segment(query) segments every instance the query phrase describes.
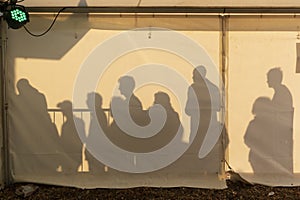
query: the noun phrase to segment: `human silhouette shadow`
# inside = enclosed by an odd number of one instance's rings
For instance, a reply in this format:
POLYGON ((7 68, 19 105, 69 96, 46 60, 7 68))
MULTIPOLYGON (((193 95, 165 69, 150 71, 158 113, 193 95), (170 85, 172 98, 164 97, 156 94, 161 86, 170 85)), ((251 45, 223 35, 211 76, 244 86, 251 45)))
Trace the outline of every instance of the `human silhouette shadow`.
POLYGON ((244 137, 245 144, 250 148, 249 155, 249 161, 254 172, 265 173, 274 171, 274 166, 272 160, 275 155, 273 154, 274 148, 273 140, 274 134, 273 127, 274 123, 273 119, 273 113, 272 102, 270 98, 266 97, 260 97, 255 100, 252 110, 254 117, 250 122, 247 128, 246 133, 244 137))
POLYGON ((196 166, 201 170, 215 172, 219 172, 220 164, 224 158, 225 151, 222 145, 227 145, 228 140, 226 128, 223 129, 222 134, 225 134, 226 140, 223 140, 227 143, 222 143, 223 137, 220 137, 221 133, 220 132, 222 129, 221 124, 218 120, 218 112, 220 112, 221 101, 220 92, 217 86, 209 80, 206 76, 206 68, 203 66, 197 66, 193 71, 193 82, 188 89, 188 97, 185 108, 185 112, 190 118, 190 135, 195 135, 194 140, 189 148, 185 153, 192 155, 196 166), (200 148, 203 144, 204 139, 207 134, 209 129, 210 123, 212 123, 214 127, 214 133, 215 135, 212 142, 212 148, 207 155, 203 158, 199 159, 198 155, 200 148))
POLYGON ((244 138, 246 145, 250 148, 249 161, 253 169, 254 174, 262 174, 260 173, 291 175, 293 172, 293 103, 292 96, 288 88, 282 84, 283 74, 280 68, 272 68, 267 74, 267 83, 270 88, 274 89, 274 93, 271 100, 264 97, 258 98, 254 103, 252 112, 255 114, 255 118, 250 122, 244 138))
POLYGON ((173 139, 176 134, 180 134, 182 139, 183 135, 183 128, 178 114, 174 109, 171 103, 169 95, 167 93, 159 91, 160 92, 155 93, 154 96, 154 102, 152 107, 156 105, 158 105, 162 106, 165 110, 167 115, 166 120, 162 129, 156 135, 151 138, 158 149, 159 149, 166 145, 173 139))
POLYGON ((16 155, 19 164, 22 168, 22 172, 31 173, 51 173, 55 172, 59 164, 59 159, 58 152, 60 148, 58 141, 59 141, 59 137, 57 129, 54 123, 53 123, 47 110, 47 103, 45 95, 32 86, 27 79, 19 79, 16 85, 18 92, 15 98, 12 99, 11 106, 9 113, 14 120, 9 121, 12 123, 11 128, 10 143, 13 154, 13 160, 16 155))
MULTIPOLYGON (((154 119, 157 119, 156 116, 160 115, 160 110, 158 110, 158 106, 160 106, 164 109, 166 113, 166 117, 162 127, 161 126, 157 132, 150 128, 148 131, 156 133, 153 136, 145 138, 139 138, 129 135, 118 127, 118 125, 113 121, 110 128, 111 128, 110 135, 109 133, 108 137, 113 143, 122 148, 132 152, 145 153, 154 151, 160 149, 166 145, 174 138, 176 134, 183 134, 183 130, 178 113, 175 111, 171 104, 169 94, 162 92, 157 92, 154 96, 154 101, 153 106, 149 107, 151 119, 155 121, 152 122, 154 126, 159 122, 154 119)), ((119 98, 113 100, 117 101, 123 101, 119 98)), ((121 115, 121 113, 116 113, 121 115)))
MULTIPOLYGON (((221 106, 220 97, 220 92, 217 86, 210 81, 210 80, 206 78, 206 68, 203 66, 197 66, 193 71, 193 82, 188 89, 188 98, 185 109, 186 114, 190 116, 191 134, 196 134, 195 142, 197 145, 198 150, 201 145, 206 134, 210 123, 219 124, 217 115, 220 110, 220 104, 221 106)), ((218 140, 218 138, 215 139, 218 140)))
POLYGON ((124 103, 126 103, 129 107, 129 112, 130 116, 135 123, 140 126, 144 126, 150 123, 150 119, 147 112, 143 110, 143 107, 141 102, 138 98, 134 93, 135 85, 135 81, 133 77, 129 76, 124 76, 119 78, 118 83, 119 81, 119 90, 121 94, 124 98, 125 96, 124 103))
POLYGON ((127 76, 119 78, 119 89, 121 93, 125 98, 117 97, 112 97, 111 107, 113 120, 111 124, 109 134, 105 134, 113 143, 121 148, 131 152, 145 153, 152 152, 161 148, 169 142, 176 134, 178 130, 182 130, 181 124, 178 115, 174 110, 171 105, 169 96, 165 93, 160 92, 155 94, 155 100, 154 105, 150 107, 148 111, 143 110, 141 102, 133 93, 135 85, 133 77, 127 76), (128 124, 128 127, 120 127, 116 119, 118 117, 125 125, 128 124), (141 130, 136 137, 130 134, 136 130, 136 129, 141 130), (165 123, 161 122, 161 115, 165 115, 165 123), (132 122, 127 122, 128 118, 131 118, 132 122), (129 110, 130 115, 129 117, 126 109, 129 110), (163 109, 165 114, 161 114, 163 109), (139 129, 140 127, 145 128, 147 129, 139 129), (142 137, 146 135, 150 137, 142 137), (150 116, 152 121, 150 122, 150 116), (152 135, 148 134, 155 133, 152 135))
POLYGON ((71 101, 66 100, 57 104, 57 105, 61 110, 64 116, 65 120, 62 126, 61 130, 60 143, 62 148, 61 157, 61 163, 62 172, 68 174, 73 174, 78 172, 79 167, 82 163, 82 151, 83 145, 79 137, 78 133, 85 136, 85 125, 83 120, 73 115, 72 105, 71 101))
MULTIPOLYGON (((90 111, 90 124, 89 126, 87 140, 86 139, 87 144, 92 143, 97 143, 97 134, 101 134, 99 131, 107 132, 108 128, 108 122, 107 117, 102 107, 102 97, 100 94, 93 92, 89 93, 88 93, 86 102, 88 107, 90 111)), ((90 173, 103 172, 104 170, 104 165, 97 160, 88 150, 89 149, 85 149, 85 157, 88 162, 89 167, 89 171, 90 173)))
POLYGON ((274 159, 278 166, 278 168, 281 171, 279 172, 293 174, 293 118, 294 112, 292 95, 286 85, 282 84, 283 74, 280 68, 274 68, 268 71, 267 77, 268 81, 268 86, 273 89, 274 89, 274 93, 272 99, 272 103, 275 115, 274 124, 274 151, 275 157, 274 159))

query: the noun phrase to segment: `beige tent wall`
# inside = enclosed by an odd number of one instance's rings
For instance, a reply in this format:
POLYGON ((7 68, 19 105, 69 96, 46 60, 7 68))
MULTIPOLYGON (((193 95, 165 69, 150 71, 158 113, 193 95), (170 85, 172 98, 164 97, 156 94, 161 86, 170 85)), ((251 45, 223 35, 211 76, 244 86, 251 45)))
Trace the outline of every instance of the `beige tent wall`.
MULTIPOLYGON (((221 162, 223 158, 224 150, 220 139, 209 155, 199 160, 198 155, 201 140, 196 139, 192 146, 182 157, 166 167, 152 172, 144 173, 129 173, 118 171, 103 163, 98 163, 100 171, 96 172, 91 171, 90 155, 74 149, 68 149, 67 153, 59 148, 68 148, 79 143, 74 134, 68 142, 70 146, 61 143, 67 120, 61 112, 67 105, 66 100, 73 101, 75 81, 82 67, 89 63, 94 66, 100 65, 105 56, 106 51, 99 51, 99 56, 91 58, 100 44, 110 40, 116 35, 128 30, 147 27, 145 32, 145 38, 150 41, 155 35, 154 27, 161 27, 170 29, 195 42, 203 51, 206 55, 196 64, 207 66, 207 76, 215 85, 219 85, 220 43, 220 20, 218 15, 196 16, 156 16, 142 15, 138 16, 124 15, 120 16, 84 14, 61 15, 51 31, 43 37, 35 38, 27 34, 24 29, 14 30, 8 30, 8 76, 10 153, 12 179, 17 182, 34 182, 82 187, 86 188, 103 187, 164 186, 184 186, 214 188, 225 188, 225 180, 219 177, 222 173, 221 162), (73 165, 73 170, 67 170, 67 164, 73 165), (77 159, 84 159, 79 164, 77 159), (49 115, 45 112, 47 107, 49 115), (62 102, 61 106, 57 105, 62 102)), ((189 129, 184 125, 189 124, 189 118, 185 117, 184 110, 186 102, 179 98, 181 94, 187 95, 188 85, 192 84, 193 67, 190 60, 179 56, 171 52, 155 49, 142 48, 118 57, 114 60, 101 76, 95 90, 103 97, 103 108, 108 108, 112 97, 118 89, 118 78, 127 73, 133 73, 137 82, 149 77, 156 77, 161 76, 172 82, 172 74, 145 74, 141 71, 135 73, 134 69, 149 64, 169 66, 169 70, 175 71, 186 81, 187 85, 181 85, 175 82, 175 90, 170 86, 162 84, 151 83, 137 87, 135 93, 143 104, 143 108, 147 109, 153 105, 154 95, 157 91, 161 91, 169 95, 174 111, 178 113, 184 129, 182 142, 189 142, 189 129)), ((45 14, 31 15, 31 21, 26 28, 35 33, 43 32, 51 21, 53 16, 45 14)), ((76 117, 85 124, 83 132, 88 133, 91 119, 88 112, 77 112, 76 117)), ((77 109, 87 109, 85 99, 88 94, 84 93, 82 102, 73 106, 77 109)), ((117 42, 111 48, 123 48, 117 42)), ((197 51, 188 53, 195 56, 198 61, 197 51)), ((136 43, 132 38, 128 38, 131 44, 136 43)), ((86 76, 86 82, 92 77, 86 76)), ((144 165, 151 165, 150 161, 144 165)), ((106 112, 107 118, 111 115, 106 112)), ((111 152, 100 152, 106 154, 111 152)), ((117 158, 112 162, 117 162, 117 158)))
MULTIPOLYGON (((155 27, 168 28, 196 42, 208 56, 196 65, 204 64, 208 69, 207 76, 216 86, 221 84, 211 68, 216 67, 218 76, 222 65, 221 54, 222 45, 227 44, 226 58, 227 98, 227 127, 229 139, 228 156, 227 160, 231 167, 249 181, 262 184, 286 186, 299 185, 299 174, 300 168, 298 152, 299 129, 298 125, 299 117, 298 107, 300 95, 298 91, 300 66, 299 62, 300 40, 299 16, 295 14, 260 14, 231 14, 226 17, 226 34, 222 44, 221 21, 219 15, 155 15, 141 14, 137 15, 65 14, 60 16, 52 30, 45 37, 37 38, 29 36, 23 29, 15 30, 8 30, 8 82, 10 153, 10 163, 12 179, 17 182, 34 182, 92 188, 97 187, 171 186, 186 186, 216 188, 225 188, 225 182, 221 179, 223 154, 227 146, 219 141, 210 155, 200 160, 197 155, 200 148, 199 142, 181 158, 165 168, 153 172, 140 174, 121 172, 101 162, 101 172, 91 173, 89 160, 91 155, 85 153, 85 147, 79 152, 62 153, 57 141, 62 137, 63 125, 66 121, 58 104, 66 100, 74 101, 74 86, 82 68, 88 64, 101 66, 101 61, 94 54, 102 55, 108 52, 99 51, 99 46, 126 31, 137 28, 146 28, 145 37, 150 39, 155 36, 155 27), (42 103, 36 104, 31 98, 34 94, 19 99, 20 89, 16 86, 21 79, 27 79, 41 102, 46 103, 49 115, 39 116, 45 120, 50 119, 54 124, 39 123, 35 113, 45 108, 42 103), (74 172, 65 172, 63 166, 53 164, 61 162, 62 157, 70 163, 76 164, 78 155, 82 160, 74 172), (39 133, 52 129, 57 128, 57 137, 41 137, 39 133), (276 85, 280 80, 281 72, 283 78, 281 84, 276 85), (46 148, 41 151, 40 143, 46 148)), ((193 67, 190 61, 171 52, 154 49, 139 49, 118 57, 112 61, 97 83, 95 91, 102 95, 104 108, 109 108, 112 97, 118 95, 118 78, 127 73, 133 75, 137 82, 142 82, 144 74, 134 67, 145 67, 148 63, 172 67, 189 85, 193 83, 192 76, 193 67)), ((153 105, 155 92, 161 91, 169 95, 172 106, 184 125, 190 121, 184 117, 185 98, 181 98, 180 94, 187 94, 188 86, 180 85, 174 90, 165 85, 153 83, 137 87, 135 93, 142 103, 145 110, 153 105)), ((33 32, 39 33, 44 31, 52 21, 53 14, 33 14, 27 27, 33 32)), ((84 132, 88 134, 91 119, 86 106, 86 92, 80 102, 74 103, 76 108, 84 109, 75 113, 76 117, 82 119, 85 125, 84 132)), ((189 133, 185 130, 181 141, 189 141, 189 133)), ((164 71, 163 76, 170 81, 172 76, 164 71)), ((110 123, 113 119, 107 111, 106 113, 110 123)), ((86 80, 92 78, 86 75, 86 80)))
POLYGON ((299 161, 299 112, 298 108, 300 95, 298 87, 300 83, 299 73, 299 15, 283 15, 279 16, 265 15, 251 15, 249 16, 230 16, 228 30, 229 30, 228 79, 228 126, 230 138, 229 159, 233 168, 245 178, 250 181, 270 185, 284 185, 288 186, 299 185, 299 172, 300 168, 299 161), (283 79, 280 87, 273 88, 274 82, 280 82, 278 73, 278 67, 282 71, 283 79), (273 73, 275 67, 277 72, 273 73), (293 103, 291 107, 291 99, 293 103))

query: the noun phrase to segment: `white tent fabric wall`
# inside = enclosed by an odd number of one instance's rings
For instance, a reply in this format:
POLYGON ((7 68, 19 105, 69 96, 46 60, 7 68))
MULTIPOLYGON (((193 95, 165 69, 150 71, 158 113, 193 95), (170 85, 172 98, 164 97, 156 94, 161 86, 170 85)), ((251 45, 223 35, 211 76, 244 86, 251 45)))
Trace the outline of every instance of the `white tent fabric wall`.
MULTIPOLYGON (((209 55, 210 59, 202 62, 208 69, 208 79, 212 80, 214 76, 211 68, 214 64, 219 71, 222 56, 220 51, 222 42, 221 23, 218 15, 194 15, 190 16, 166 15, 151 16, 147 15, 133 16, 128 14, 122 16, 83 14, 67 14, 61 16, 51 31, 44 37, 34 38, 26 34, 24 30, 8 30, 8 87, 11 173, 14 181, 24 181, 83 187, 120 187, 149 186, 189 186, 213 188, 224 188, 226 183, 217 176, 222 173, 223 167, 221 162, 228 144, 219 140, 215 149, 208 157, 193 164, 192 156, 197 157, 200 146, 198 142, 193 151, 188 151, 182 158, 165 168, 154 172, 144 173, 126 173, 113 169, 108 165, 116 162, 102 164, 101 172, 90 173, 91 154, 73 149, 68 152, 60 149, 63 129, 66 120, 61 112, 65 105, 71 105, 66 100, 72 101, 75 82, 81 68, 87 63, 101 66, 101 56, 109 52, 99 51, 99 60, 93 60, 90 56, 104 43, 128 30, 147 27, 145 37, 149 40, 155 36, 155 27, 168 28, 193 40, 209 55), (78 167, 75 171, 66 171, 66 166, 61 165, 62 160, 78 167), (33 93, 20 99, 20 90, 28 91, 30 87, 33 93), (53 136, 38 135, 46 130, 53 136), (22 83, 28 85, 27 90, 17 86, 22 83), (47 106, 49 115, 40 113, 47 106), (37 114, 38 119, 48 123, 37 123, 37 114), (36 102, 31 99, 36 96, 36 102), (49 123, 51 119, 56 124, 49 123)), ((300 185, 299 172, 299 142, 298 111, 300 94, 297 89, 299 68, 299 15, 232 15, 227 20, 227 73, 228 116, 227 120, 229 139, 229 156, 227 160, 233 169, 249 181, 270 185, 300 185)), ((135 67, 150 68, 144 63, 161 64, 158 66, 171 66, 185 79, 188 84, 192 84, 193 65, 189 61, 169 52, 145 48, 137 50, 118 57, 111 62, 108 69, 104 71, 95 90, 102 95, 104 108, 109 108, 111 96, 118 96, 118 79, 128 71, 139 83, 148 76, 140 76, 138 71, 133 72, 135 67)), ((188 122, 188 118, 183 117, 185 104, 178 94, 187 93, 188 88, 182 85, 177 87, 179 93, 159 84, 137 87, 136 94, 146 109, 152 106, 155 92, 161 91, 170 97, 171 104, 183 123, 188 122)), ((51 21, 53 15, 34 14, 28 27, 32 32, 43 32, 51 21)), ((89 132, 90 113, 80 113, 75 115, 85 123, 85 133, 89 132)), ((85 98, 81 105, 75 108, 87 108, 85 98)), ((171 79, 172 75, 167 73, 166 80, 171 79)), ((79 141, 73 138, 72 145, 79 141)), ((214 79, 216 85, 221 84, 214 79)), ((117 48, 123 48, 116 43, 117 48)), ((92 77, 86 76, 87 81, 92 77)), ((110 115, 109 122, 113 122, 110 115)))
MULTIPOLYGON (((207 78, 211 85, 219 86, 220 40, 220 19, 218 15, 200 16, 144 16, 128 15, 117 16, 85 14, 69 14, 60 16, 52 30, 46 35, 40 38, 34 38, 27 34, 24 29, 8 31, 8 88, 11 173, 14 181, 20 181, 73 186, 88 188, 99 187, 113 188, 118 187, 153 186, 183 186, 213 188, 225 188, 225 180, 219 177, 223 172, 222 162, 225 150, 220 137, 212 150, 206 157, 199 159, 198 154, 210 120, 211 108, 208 104, 210 98, 207 88, 201 96, 205 106, 201 104, 202 114, 201 131, 192 143, 189 124, 190 120, 185 111, 188 88, 192 83, 193 69, 198 65, 204 65, 207 69, 207 78), (171 154, 160 153, 161 143, 170 141, 162 138, 154 139, 149 145, 140 139, 132 143, 120 135, 113 141, 130 152, 126 154, 100 149, 112 144, 90 138, 93 117, 87 109, 89 105, 87 93, 79 93, 81 100, 76 103, 76 85, 86 66, 95 66, 89 75, 83 75, 83 80, 89 82, 95 74, 102 70, 96 83, 95 92, 102 94, 102 108, 109 108, 112 97, 123 98, 118 91, 118 79, 126 74, 132 76, 136 82, 135 93, 142 103, 144 109, 152 108, 154 100, 164 106, 166 102, 171 107, 166 107, 168 117, 163 131, 174 134, 174 127, 183 127, 182 131, 174 137, 174 141, 180 139, 180 143, 173 147, 171 154), (125 32, 132 29, 146 27, 143 31, 134 31, 130 33, 144 34, 142 40, 152 47, 138 46, 139 42, 125 32), (128 46, 132 46, 132 50, 112 58, 108 65, 101 68, 103 62, 115 52, 128 46), (190 147, 179 159, 172 158, 173 154, 183 151, 180 147, 181 143, 190 147), (70 114, 72 102, 75 109, 84 109, 75 114, 76 128, 70 114), (90 146, 90 153, 86 151, 83 144, 90 145, 89 141, 98 141, 96 146, 90 146), (138 158, 144 150, 146 158, 141 162, 138 158), (125 46, 117 38, 125 35, 125 46), (171 29, 159 31, 154 27, 161 27, 171 29), (160 48, 165 42, 170 49, 160 48), (175 38, 166 37, 166 33, 172 34, 175 38), (175 160, 166 162, 170 157, 175 160), (108 45, 103 50, 101 45, 108 45), (186 51, 177 53, 178 49, 186 51), (163 35, 160 41, 155 40, 163 35), (157 81, 143 82, 152 79, 157 81), (80 140, 75 132, 79 132, 80 140), (94 156, 102 161, 97 161, 94 156)), ((27 28, 36 33, 42 32, 52 20, 52 14, 32 15, 27 28)), ((112 123, 111 114, 105 113, 109 123, 112 123)), ((191 104, 192 110, 199 110, 199 106, 191 104)), ((219 123, 217 128, 222 128, 219 123)), ((84 86, 79 84, 79 88, 84 86)))
POLYGON ((299 17, 292 15, 273 16, 267 15, 254 15, 250 16, 230 16, 228 29, 229 33, 228 94, 228 126, 230 138, 230 152, 229 150, 230 163, 234 169, 249 181, 269 185, 283 185, 288 186, 299 185, 299 122, 299 91, 298 86, 300 82, 299 75, 299 17))

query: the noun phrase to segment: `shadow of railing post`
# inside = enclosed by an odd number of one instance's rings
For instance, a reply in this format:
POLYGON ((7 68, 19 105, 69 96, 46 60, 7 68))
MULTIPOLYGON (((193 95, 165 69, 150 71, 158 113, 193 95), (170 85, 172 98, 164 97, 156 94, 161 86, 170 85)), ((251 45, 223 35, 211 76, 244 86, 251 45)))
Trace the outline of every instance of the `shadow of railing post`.
MULTIPOLYGON (((64 123, 65 121, 65 117, 62 111, 62 109, 58 108, 50 108, 49 107, 48 112, 52 119, 52 123, 54 123, 58 129, 57 118, 57 113, 61 113, 63 121, 61 122, 64 123)), ((83 108, 77 108, 72 110, 73 112, 73 114, 79 113, 80 115, 80 119, 83 120, 84 120, 84 113, 86 113, 90 114, 92 111, 91 109, 83 108)), ((111 115, 110 110, 109 108, 104 108, 106 109, 101 109, 106 113, 107 117, 107 122, 109 123, 111 119, 111 115)), ((78 172, 83 172, 84 170, 83 163, 82 161, 80 171, 78 172)), ((85 144, 83 144, 83 148, 85 148, 85 144)))

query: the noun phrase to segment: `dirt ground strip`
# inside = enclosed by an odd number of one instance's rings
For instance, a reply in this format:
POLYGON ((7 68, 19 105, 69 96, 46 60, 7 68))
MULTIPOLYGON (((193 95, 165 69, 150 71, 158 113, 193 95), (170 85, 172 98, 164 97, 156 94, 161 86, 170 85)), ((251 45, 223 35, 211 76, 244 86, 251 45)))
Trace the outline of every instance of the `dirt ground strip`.
POLYGON ((240 182, 233 182, 228 179, 227 184, 228 188, 220 190, 212 189, 205 189, 181 187, 171 188, 162 188, 142 187, 126 189, 80 189, 76 188, 34 184, 39 188, 25 198, 16 194, 19 188, 29 183, 19 183, 8 186, 0 191, 0 200, 17 199, 44 200, 51 199, 64 199, 68 200, 73 199, 88 199, 86 200, 106 199, 110 200, 114 199, 128 199, 132 200, 139 199, 158 199, 162 200, 171 199, 188 199, 186 200, 195 199, 241 199, 252 200, 263 199, 285 199, 283 200, 292 199, 290 200, 300 199, 300 187, 271 187, 260 185, 251 185, 240 182))

